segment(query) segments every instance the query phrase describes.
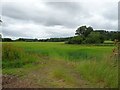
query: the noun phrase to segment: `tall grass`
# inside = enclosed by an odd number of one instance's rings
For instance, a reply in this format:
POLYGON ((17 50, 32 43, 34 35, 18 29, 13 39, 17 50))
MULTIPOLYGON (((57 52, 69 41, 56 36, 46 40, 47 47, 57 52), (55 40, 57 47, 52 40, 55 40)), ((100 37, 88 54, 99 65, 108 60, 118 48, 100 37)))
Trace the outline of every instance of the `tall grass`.
POLYGON ((2 64, 2 68, 19 68, 27 64, 32 63, 37 61, 36 58, 37 60, 37 56, 35 55, 29 54, 25 52, 23 48, 17 47, 15 45, 9 44, 3 44, 2 51, 2 62, 3 60, 2 64))
POLYGON ((94 60, 88 61, 83 61, 76 65, 76 70, 85 78, 91 82, 100 86, 101 87, 111 87, 113 88, 118 87, 118 67, 116 62, 109 59, 105 59, 107 60, 102 60, 98 62, 99 61, 94 60))
POLYGON ((47 43, 26 43, 22 42, 24 43, 15 43, 13 44, 19 47, 24 48, 25 51, 30 53, 34 53, 43 55, 48 56, 51 58, 55 58, 69 60, 84 60, 84 59, 88 60, 92 58, 97 58, 95 59, 100 60, 102 59, 104 55, 108 55, 112 50, 113 47, 111 46, 93 46, 77 45, 67 45, 63 43, 51 43, 53 42, 47 43))
POLYGON ((12 44, 5 44, 4 46, 3 44, 2 50, 3 48, 2 52, 3 50, 2 55, 3 53, 2 57, 4 60, 8 60, 13 61, 21 59, 24 55, 23 49, 19 48, 16 47, 11 45, 12 44))
MULTIPOLYGON (((30 63, 33 63, 41 60, 38 60, 42 57, 49 57, 49 59, 56 60, 54 59, 65 60, 72 62, 76 62, 75 66, 75 70, 81 74, 86 80, 88 80, 93 83, 96 83, 101 86, 102 84, 104 88, 105 87, 117 87, 118 85, 118 67, 116 62, 113 61, 115 61, 113 57, 111 60, 110 55, 111 55, 113 46, 100 46, 76 45, 69 45, 62 43, 55 43, 49 42, 43 43, 45 42, 40 43, 36 42, 32 43, 27 42, 18 42, 14 43, 3 43, 3 63, 3 68, 16 68, 21 67, 30 63)), ((64 75, 64 71, 56 69, 53 73, 54 77, 60 78, 64 77, 68 77, 64 75)))

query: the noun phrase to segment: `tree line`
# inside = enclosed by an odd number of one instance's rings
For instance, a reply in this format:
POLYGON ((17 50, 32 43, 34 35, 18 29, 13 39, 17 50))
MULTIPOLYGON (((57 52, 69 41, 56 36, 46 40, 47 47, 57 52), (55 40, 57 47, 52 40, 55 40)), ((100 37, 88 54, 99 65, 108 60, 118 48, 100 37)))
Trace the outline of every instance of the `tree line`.
POLYGON ((88 27, 84 26, 80 26, 82 27, 77 28, 75 35, 77 35, 67 41, 66 43, 71 44, 98 44, 102 43, 106 40, 108 40, 112 41, 116 40, 120 41, 120 32, 116 31, 112 31, 100 30, 92 30, 94 29, 90 26, 88 27))
POLYGON ((13 40, 10 38, 2 38, 2 42, 17 42, 17 41, 21 42, 19 41, 24 42, 62 42, 67 41, 71 38, 73 37, 68 37, 66 38, 57 38, 43 39, 31 39, 25 38, 21 38, 14 40, 13 40))
POLYGON ((75 36, 71 37, 62 38, 58 38, 42 39, 36 39, 38 38, 33 39, 21 38, 14 40, 13 40, 10 38, 2 38, 2 37, 0 34, 0 36, 2 39, 2 42, 14 42, 18 41, 31 42, 64 42, 68 44, 89 44, 102 43, 106 40, 112 40, 110 41, 119 40, 120 42, 120 32, 116 31, 112 31, 100 30, 93 30, 93 29, 90 25, 89 27, 85 26, 82 26, 78 28, 77 29, 75 33, 75 36))

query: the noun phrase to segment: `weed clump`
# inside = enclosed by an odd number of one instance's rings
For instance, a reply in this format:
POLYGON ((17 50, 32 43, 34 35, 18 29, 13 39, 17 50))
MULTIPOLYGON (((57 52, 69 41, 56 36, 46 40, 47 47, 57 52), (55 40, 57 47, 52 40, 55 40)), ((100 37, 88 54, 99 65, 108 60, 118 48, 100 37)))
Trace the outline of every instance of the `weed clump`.
POLYGON ((26 52, 25 51, 23 48, 16 47, 15 45, 9 44, 3 44, 2 53, 2 68, 19 68, 23 67, 23 66, 34 62, 35 64, 37 56, 38 55, 32 55, 26 52))
POLYGON ((11 60, 9 61, 13 60, 11 61, 16 60, 18 60, 22 58, 23 54, 23 50, 20 48, 16 48, 18 47, 13 46, 10 44, 4 44, 2 48, 2 56, 3 60, 11 60))

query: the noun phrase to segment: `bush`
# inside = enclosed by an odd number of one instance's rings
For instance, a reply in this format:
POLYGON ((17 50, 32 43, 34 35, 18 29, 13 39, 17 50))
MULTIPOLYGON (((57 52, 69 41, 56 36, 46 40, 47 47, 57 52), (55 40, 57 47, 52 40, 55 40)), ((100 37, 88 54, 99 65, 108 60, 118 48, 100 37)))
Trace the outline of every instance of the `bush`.
POLYGON ((99 44, 104 42, 104 37, 98 32, 91 32, 88 36, 83 42, 85 44, 99 44))
POLYGON ((99 32, 91 32, 87 37, 81 36, 75 36, 72 38, 68 40, 69 41, 64 43, 71 44, 83 44, 81 43, 86 44, 96 44, 103 43, 104 42, 104 38, 103 37, 99 32))
POLYGON ((104 39, 103 38, 100 34, 99 32, 91 32, 88 36, 85 41, 87 42, 85 43, 91 43, 89 44, 94 43, 92 44, 99 43, 103 43, 104 39))
POLYGON ((74 36, 73 38, 68 40, 69 41, 65 43, 72 44, 81 44, 83 40, 84 39, 80 36, 74 36))

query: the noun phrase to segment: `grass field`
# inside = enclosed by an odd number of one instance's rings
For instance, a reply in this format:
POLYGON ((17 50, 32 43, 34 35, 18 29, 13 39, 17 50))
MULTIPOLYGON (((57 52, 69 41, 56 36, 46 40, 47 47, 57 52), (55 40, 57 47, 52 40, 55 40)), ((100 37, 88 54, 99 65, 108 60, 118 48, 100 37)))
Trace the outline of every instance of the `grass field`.
POLYGON ((3 45, 2 56, 3 56, 2 65, 3 75, 8 75, 17 76, 18 80, 6 84, 2 86, 7 87, 47 87, 45 88, 52 87, 54 88, 59 87, 88 87, 111 87, 113 88, 118 87, 118 67, 116 57, 110 57, 112 53, 112 48, 113 50, 114 46, 109 46, 105 45, 105 46, 85 45, 73 45, 65 44, 62 42, 58 43, 48 42, 6 42, 1 45, 3 45))

